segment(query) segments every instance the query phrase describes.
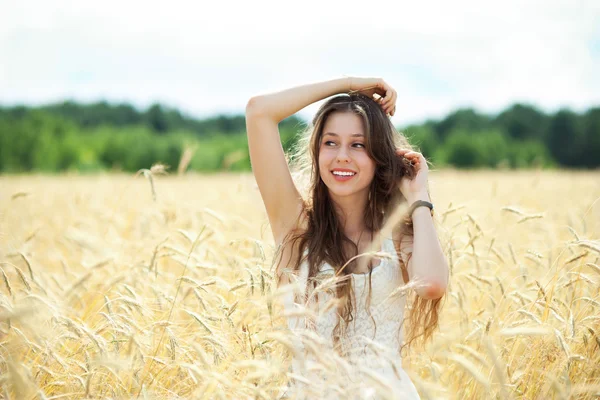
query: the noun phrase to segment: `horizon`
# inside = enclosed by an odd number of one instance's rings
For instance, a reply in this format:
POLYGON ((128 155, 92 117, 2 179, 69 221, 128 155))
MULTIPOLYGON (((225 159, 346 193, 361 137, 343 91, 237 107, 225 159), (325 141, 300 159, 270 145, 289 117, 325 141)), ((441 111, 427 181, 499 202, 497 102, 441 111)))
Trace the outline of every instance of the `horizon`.
MULTIPOLYGON (((90 106, 105 103, 111 107, 124 106, 131 106, 140 114, 147 112, 149 108, 156 104, 160 106, 166 111, 173 110, 178 112, 185 118, 200 121, 212 119, 220 117, 233 118, 246 115, 244 111, 233 113, 226 113, 222 112, 203 116, 198 116, 185 112, 179 108, 172 106, 168 104, 158 103, 151 104, 145 107, 139 107, 132 103, 110 101, 103 99, 96 101, 86 102, 82 102, 72 99, 65 99, 67 100, 36 104, 25 104, 21 103, 9 104, 0 103, 0 108, 12 108, 16 107, 37 108, 41 108, 59 105, 66 103, 72 103, 81 106, 90 106)), ((515 106, 520 106, 531 107, 548 116, 550 116, 561 110, 567 110, 575 113, 581 115, 593 108, 599 108, 600 104, 592 105, 581 110, 577 110, 566 107, 562 107, 551 112, 549 112, 531 103, 516 102, 508 105, 504 108, 496 112, 487 113, 472 107, 462 107, 451 110, 446 114, 435 118, 431 117, 418 121, 414 121, 402 124, 394 123, 396 127, 400 125, 403 127, 424 125, 429 122, 440 122, 454 113, 463 110, 472 110, 478 115, 494 119, 503 112, 508 110, 515 106)), ((310 115, 300 112, 292 116, 302 119, 304 123, 310 121, 310 115)))

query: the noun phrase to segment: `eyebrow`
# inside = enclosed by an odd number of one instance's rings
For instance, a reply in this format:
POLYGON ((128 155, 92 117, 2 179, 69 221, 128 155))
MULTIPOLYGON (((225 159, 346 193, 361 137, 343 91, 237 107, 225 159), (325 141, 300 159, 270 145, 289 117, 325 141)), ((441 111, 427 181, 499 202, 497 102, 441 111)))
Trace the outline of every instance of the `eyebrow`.
MULTIPOLYGON (((323 135, 324 136, 330 136, 339 137, 339 135, 335 133, 331 132, 328 132, 323 135)), ((351 137, 364 137, 364 135, 359 133, 355 133, 357 134, 352 134, 351 137)))

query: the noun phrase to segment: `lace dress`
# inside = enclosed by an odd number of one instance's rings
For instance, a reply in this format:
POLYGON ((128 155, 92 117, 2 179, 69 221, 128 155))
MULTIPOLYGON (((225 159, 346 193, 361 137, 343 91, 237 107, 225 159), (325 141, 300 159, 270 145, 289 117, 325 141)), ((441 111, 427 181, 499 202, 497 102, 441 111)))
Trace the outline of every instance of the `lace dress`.
MULTIPOLYGON (((340 356, 333 351, 331 334, 337 323, 337 308, 328 303, 336 295, 320 291, 313 304, 319 304, 314 319, 314 330, 306 329, 306 318, 301 313, 305 308, 295 303, 293 292, 287 292, 283 300, 289 328, 292 333, 294 353, 292 361, 292 377, 289 388, 283 398, 358 399, 420 399, 417 390, 402 367, 399 351, 402 334, 399 329, 403 319, 406 297, 399 288, 405 286, 395 249, 391 238, 384 238, 381 251, 388 254, 391 258, 383 258, 378 266, 374 267, 371 275, 372 289, 369 313, 366 306, 369 290, 369 274, 351 274, 355 298, 354 320, 350 322, 347 333, 341 344, 344 356, 340 356)), ((302 291, 306 288, 308 265, 303 263, 297 278, 296 290, 302 291)), ((334 270, 328 263, 320 267, 319 278, 332 277, 334 270)))

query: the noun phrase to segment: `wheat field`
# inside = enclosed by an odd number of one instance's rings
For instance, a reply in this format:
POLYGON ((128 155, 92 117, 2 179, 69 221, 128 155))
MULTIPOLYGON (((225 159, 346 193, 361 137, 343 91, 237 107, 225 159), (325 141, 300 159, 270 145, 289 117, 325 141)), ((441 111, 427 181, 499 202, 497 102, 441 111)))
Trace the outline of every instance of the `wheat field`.
MULTIPOLYGON (((57 176, 0 176, 0 399, 156 398, 249 399, 275 399, 286 385, 291 353, 283 311, 273 280, 273 242, 261 200, 251 174, 160 176, 148 173, 137 175, 57 176)), ((534 171, 469 171, 430 171, 431 196, 436 208, 436 227, 449 260, 451 279, 441 314, 440 328, 427 346, 404 355, 404 366, 424 399, 591 399, 600 397, 600 172, 534 171)))

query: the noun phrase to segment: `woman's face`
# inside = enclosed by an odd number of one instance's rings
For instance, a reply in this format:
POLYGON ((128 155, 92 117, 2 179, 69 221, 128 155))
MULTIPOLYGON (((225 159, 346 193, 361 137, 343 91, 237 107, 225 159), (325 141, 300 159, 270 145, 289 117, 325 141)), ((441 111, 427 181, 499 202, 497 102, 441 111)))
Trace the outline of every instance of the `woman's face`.
POLYGON ((365 128, 361 117, 351 112, 334 112, 328 116, 324 126, 320 142, 319 157, 319 166, 321 178, 327 187, 332 198, 338 197, 353 196, 359 194, 368 195, 369 188, 375 173, 375 163, 369 156, 365 147, 365 128))

